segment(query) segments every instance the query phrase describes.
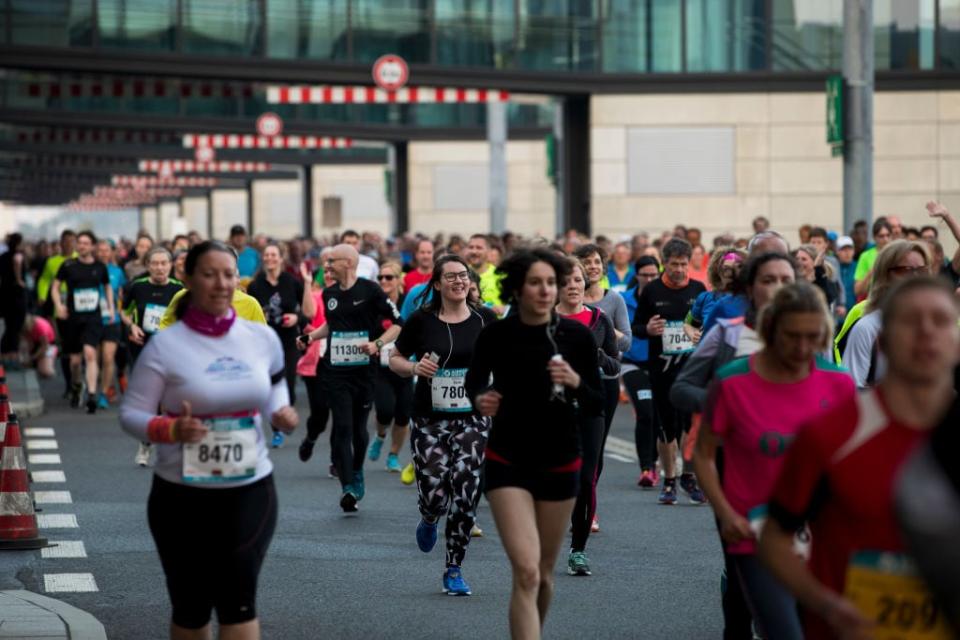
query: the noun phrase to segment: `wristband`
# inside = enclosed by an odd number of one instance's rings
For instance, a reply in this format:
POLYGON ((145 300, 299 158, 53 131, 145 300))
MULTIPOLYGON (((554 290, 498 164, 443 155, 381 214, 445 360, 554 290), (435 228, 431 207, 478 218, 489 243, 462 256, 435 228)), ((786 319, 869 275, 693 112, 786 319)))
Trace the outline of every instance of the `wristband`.
POLYGON ((419 361, 416 362, 415 361, 411 370, 411 375, 413 376, 417 376, 418 374, 417 370, 419 363, 419 361))
POLYGON ((156 416, 149 421, 147 428, 147 437, 150 442, 159 443, 176 443, 176 439, 177 431, 175 418, 168 416, 156 416))

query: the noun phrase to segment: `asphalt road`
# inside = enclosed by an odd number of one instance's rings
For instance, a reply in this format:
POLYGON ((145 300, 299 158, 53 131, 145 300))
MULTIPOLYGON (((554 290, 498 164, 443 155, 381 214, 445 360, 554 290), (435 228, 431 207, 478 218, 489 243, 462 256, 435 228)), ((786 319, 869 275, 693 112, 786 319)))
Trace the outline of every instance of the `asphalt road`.
MULTIPOLYGON (((367 464, 367 494, 356 517, 345 517, 338 507, 339 484, 326 476, 329 453, 325 433, 311 461, 305 465, 296 458, 300 431, 281 449, 272 451, 280 503, 279 523, 261 577, 258 606, 265 638, 506 638, 510 571, 486 503, 481 506, 480 523, 487 535, 472 542, 462 569, 475 594, 467 599, 444 596, 440 591, 444 559, 442 539, 429 556, 418 551, 413 534, 418 520, 415 490, 382 469, 383 461, 367 464)), ((709 508, 683 504, 672 508, 656 505, 656 493, 636 488, 637 465, 629 459, 632 423, 630 406, 620 405, 614 424, 611 444, 599 490, 600 533, 591 537, 587 550, 594 576, 573 578, 565 574, 565 551, 557 568, 557 590, 544 635, 549 638, 717 638, 722 630, 719 596, 721 555, 709 508)), ((39 552, 0 553, 0 588, 25 588, 45 594, 46 575, 57 573, 92 573, 98 591, 48 593, 97 616, 112 639, 166 638, 169 609, 161 568, 146 523, 145 504, 152 473, 133 464, 136 442, 119 429, 116 407, 92 416, 69 409, 59 395, 62 382, 44 384, 47 414, 27 422, 26 427, 53 427, 61 465, 30 465, 30 470, 63 469, 66 482, 54 485, 34 484, 34 489, 69 491, 73 504, 40 504, 44 514, 76 514, 78 528, 44 530, 50 540, 83 540, 86 558, 41 558, 39 552)), ((183 538, 204 535, 183 522, 183 538)))

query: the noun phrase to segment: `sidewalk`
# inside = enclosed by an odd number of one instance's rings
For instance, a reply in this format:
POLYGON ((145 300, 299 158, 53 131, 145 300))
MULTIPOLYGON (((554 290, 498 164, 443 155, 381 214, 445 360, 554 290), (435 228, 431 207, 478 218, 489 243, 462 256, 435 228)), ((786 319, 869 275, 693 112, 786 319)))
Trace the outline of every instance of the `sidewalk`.
POLYGON ((81 610, 54 599, 24 590, 0 591, 0 639, 19 638, 36 638, 62 640, 106 640, 105 629, 93 616, 81 610))

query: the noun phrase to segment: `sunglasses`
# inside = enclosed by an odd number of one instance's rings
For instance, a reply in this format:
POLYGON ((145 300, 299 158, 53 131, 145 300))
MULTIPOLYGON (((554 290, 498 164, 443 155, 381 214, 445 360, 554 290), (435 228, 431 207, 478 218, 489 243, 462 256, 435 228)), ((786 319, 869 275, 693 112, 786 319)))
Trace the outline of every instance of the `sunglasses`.
POLYGON ((378 280, 381 281, 385 280, 387 281, 391 281, 396 279, 396 275, 386 274, 380 274, 382 275, 378 275, 378 280))

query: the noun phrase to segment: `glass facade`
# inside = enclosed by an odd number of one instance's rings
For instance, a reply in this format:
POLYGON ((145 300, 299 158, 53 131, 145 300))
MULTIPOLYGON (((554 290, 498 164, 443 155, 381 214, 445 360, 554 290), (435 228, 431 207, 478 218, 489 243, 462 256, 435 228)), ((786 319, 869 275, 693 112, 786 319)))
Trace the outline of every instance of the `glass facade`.
MULTIPOLYGON (((65 0, 3 0, 0 4, 0 42, 22 46, 91 47, 189 55, 321 61, 367 65, 385 53, 397 53, 411 63, 518 71, 597 72, 624 74, 723 73, 756 71, 797 72, 836 70, 842 65, 843 0, 390 0, 65 0)), ((874 0, 874 32, 877 70, 960 69, 960 0, 874 0)))

